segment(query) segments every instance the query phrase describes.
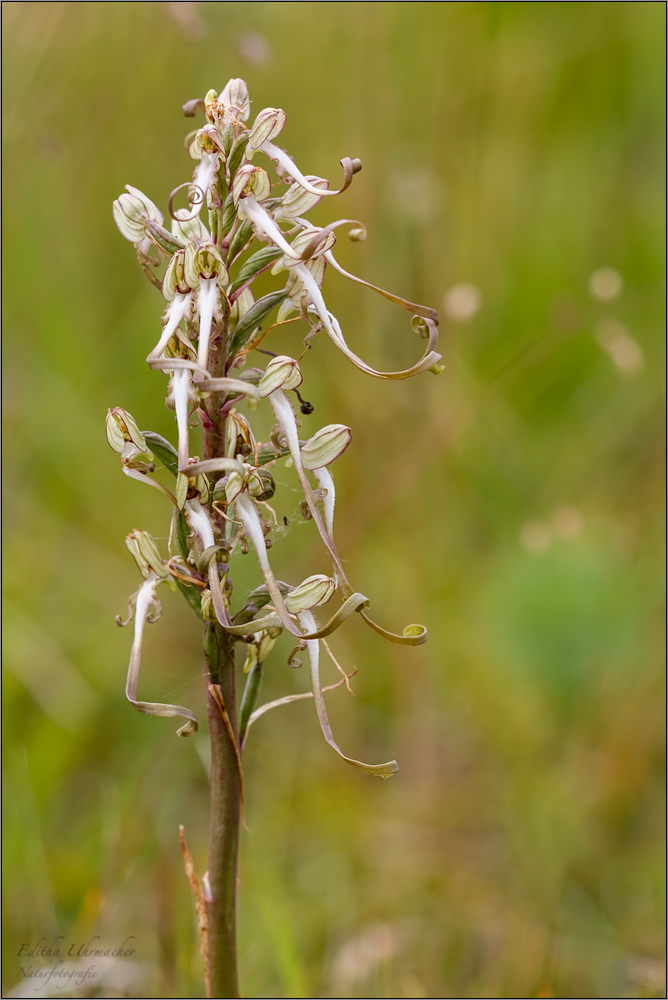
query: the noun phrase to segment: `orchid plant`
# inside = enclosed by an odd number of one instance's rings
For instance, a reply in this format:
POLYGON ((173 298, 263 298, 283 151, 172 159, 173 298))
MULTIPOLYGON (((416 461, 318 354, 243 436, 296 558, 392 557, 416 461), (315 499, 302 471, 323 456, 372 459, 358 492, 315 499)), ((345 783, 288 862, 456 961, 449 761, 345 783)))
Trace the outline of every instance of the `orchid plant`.
MULTIPOLYGON (((140 431, 132 415, 118 406, 107 413, 107 440, 121 459, 124 475, 161 491, 172 507, 167 560, 147 531, 133 530, 125 541, 144 579, 129 603, 128 621, 134 616, 134 633, 126 686, 126 697, 140 713, 184 719, 177 733, 186 738, 198 730, 198 720, 187 707, 138 700, 137 693, 144 631, 162 615, 157 591, 161 583, 179 589, 203 623, 211 758, 211 836, 208 872, 199 880, 180 831, 186 870, 195 895, 208 996, 238 996, 235 935, 235 896, 239 824, 243 797, 242 756, 251 726, 269 709, 312 696, 325 740, 347 764, 383 779, 399 770, 396 761, 370 765, 343 754, 331 731, 320 676, 320 647, 332 655, 326 639, 354 612, 385 639, 410 646, 424 643, 427 633, 422 625, 408 625, 399 635, 388 631, 368 615, 369 599, 352 587, 339 557, 334 536, 335 487, 331 467, 351 442, 351 429, 341 424, 326 425, 304 441, 296 411, 308 416, 314 408, 302 398, 300 361, 323 331, 357 368, 379 379, 402 379, 443 369, 436 349, 438 316, 434 310, 407 301, 346 272, 333 254, 336 228, 348 225, 351 240, 365 239, 363 224, 345 218, 317 228, 304 217, 322 199, 343 193, 363 164, 344 157, 342 187, 333 191, 325 178, 301 173, 288 153, 274 143, 287 122, 284 110, 262 109, 250 126, 250 101, 245 81, 232 78, 219 95, 214 91, 183 106, 186 117, 202 114, 206 122, 186 138, 189 154, 197 163, 192 179, 174 190, 169 199, 169 230, 160 209, 139 190, 129 186, 112 207, 120 233, 134 245, 142 270, 166 300, 161 333, 147 357, 148 366, 169 376, 166 405, 176 412, 177 448, 155 432, 140 431), (412 314, 413 329, 425 342, 421 360, 406 370, 382 373, 369 366, 348 346, 339 323, 326 304, 321 287, 327 267, 370 288, 412 314), (271 468, 282 458, 293 468, 303 496, 300 506, 304 518, 313 520, 331 562, 331 575, 316 574, 294 585, 276 579, 269 558, 272 528, 279 525, 270 502, 276 489, 271 468), (256 706, 265 660, 283 630, 295 639, 287 663, 298 666, 297 652, 306 650, 312 691, 256 706), (234 605, 229 571, 231 555, 253 549, 264 583, 234 605), (300 319, 308 329, 299 357, 277 356, 267 349, 265 338, 272 329, 300 319), (258 441, 240 404, 253 411, 268 402, 275 421, 268 442, 258 441), (235 645, 245 649, 245 686, 238 710, 235 689, 235 645), (257 277, 270 270, 282 286, 256 299, 252 288, 257 277), (190 431, 194 421, 203 428, 203 457, 191 454, 190 431), (159 464, 176 479, 171 490, 153 476, 159 464), (264 368, 247 366, 252 352, 272 357, 264 368), (319 620, 320 608, 339 596, 339 609, 319 620), (188 207, 173 207, 180 191, 188 207)), ((350 678, 334 660, 347 686, 350 678)))

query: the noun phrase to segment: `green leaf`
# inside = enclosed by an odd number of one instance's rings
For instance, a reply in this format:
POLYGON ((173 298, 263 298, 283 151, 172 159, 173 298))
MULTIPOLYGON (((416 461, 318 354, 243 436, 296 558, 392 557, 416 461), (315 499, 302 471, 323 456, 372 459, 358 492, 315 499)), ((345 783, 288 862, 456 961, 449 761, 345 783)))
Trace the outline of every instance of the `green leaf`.
POLYGON ((186 243, 179 237, 172 234, 162 226, 151 220, 147 219, 144 225, 145 232, 149 239, 161 249, 171 256, 179 250, 186 248, 186 243))
POLYGON ((272 292, 258 300, 239 321, 231 338, 229 353, 231 357, 244 345, 254 331, 272 310, 287 298, 287 291, 272 292))
POLYGON ((232 237, 228 251, 228 260, 233 261, 235 257, 239 254, 253 237, 253 225, 248 219, 241 224, 232 237))
POLYGON ((172 538, 176 546, 179 555, 187 562, 190 552, 187 540, 190 533, 190 528, 183 513, 175 507, 172 518, 173 524, 172 538))
POLYGON ((150 431, 142 432, 145 439, 153 452, 170 472, 176 477, 178 473, 178 457, 177 452, 171 444, 159 434, 150 431))
POLYGON ((236 138, 230 150, 228 159, 229 181, 231 187, 235 176, 243 158, 245 150, 250 134, 247 130, 236 138))
POLYGON ((284 253, 280 248, 271 246, 266 246, 250 256, 241 267, 236 277, 227 290, 229 296, 263 269, 281 257, 284 253))
POLYGON ((223 238, 228 234, 232 227, 236 216, 236 207, 234 203, 233 195, 230 193, 225 200, 222 212, 222 220, 219 235, 223 238))

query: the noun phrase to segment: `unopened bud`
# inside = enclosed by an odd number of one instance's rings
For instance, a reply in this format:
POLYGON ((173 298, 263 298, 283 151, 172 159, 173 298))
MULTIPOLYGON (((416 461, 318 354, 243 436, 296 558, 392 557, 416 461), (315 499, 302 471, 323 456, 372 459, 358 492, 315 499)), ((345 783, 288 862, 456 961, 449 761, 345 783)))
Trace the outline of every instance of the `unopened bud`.
POLYGON ((313 470, 321 468, 330 464, 341 455, 350 443, 352 435, 350 428, 340 424, 326 426, 317 432, 301 449, 302 463, 306 469, 313 470))
POLYGON ((266 108, 258 114, 252 127, 248 141, 247 149, 253 151, 257 149, 267 140, 272 140, 280 134, 284 127, 286 120, 286 114, 282 109, 266 108))
POLYGON ((205 113, 209 121, 213 121, 218 104, 218 94, 214 89, 210 89, 204 97, 204 101, 205 113))
POLYGON ((232 188, 235 205, 242 197, 254 195, 259 202, 269 197, 271 193, 271 184, 269 176, 265 170, 259 167, 246 163, 236 172, 232 188))
MULTIPOLYGON (((300 183, 294 182, 285 194, 274 214, 275 218, 282 218, 289 219, 304 215, 322 200, 319 197, 305 190, 300 183)), ((306 175, 306 180, 313 186, 325 190, 329 189, 329 181, 316 175, 306 175)))
POLYGON ((122 235, 127 239, 135 244, 141 242, 145 238, 144 223, 147 219, 162 225, 163 217, 158 208, 140 191, 126 184, 126 193, 121 194, 113 204, 113 217, 122 235))
POLYGON ((231 106, 237 112, 234 116, 239 120, 245 122, 248 118, 250 113, 248 88, 246 82, 239 78, 233 78, 227 82, 218 100, 227 106, 231 106))
POLYGON ((171 259, 164 274, 162 282, 162 292, 165 299, 172 301, 177 294, 188 294, 195 286, 189 284, 186 274, 186 254, 188 254, 190 272, 194 271, 193 261, 196 250, 195 245, 190 243, 186 249, 176 252, 171 259))
POLYGON ((161 557, 155 541, 149 533, 135 528, 126 538, 126 545, 134 559, 143 576, 147 579, 151 572, 164 579, 169 576, 169 571, 161 557))
POLYGON ((262 632, 262 638, 257 647, 257 659, 262 664, 276 643, 277 636, 266 631, 262 632))
POLYGON ((108 442, 113 451, 120 455, 124 462, 130 461, 138 455, 145 457, 149 461, 153 460, 153 456, 133 417, 122 408, 116 407, 108 410, 106 421, 106 434, 108 442))
POLYGON ((258 389, 260 397, 266 397, 279 388, 288 389, 294 389, 302 383, 302 376, 297 361, 287 356, 277 356, 270 361, 265 372, 258 385, 258 389))
POLYGON ((262 467, 254 470, 250 474, 248 480, 248 487, 250 495, 255 499, 261 501, 267 501, 275 494, 275 482, 270 472, 262 467))
POLYGON ((317 574, 306 579, 296 588, 285 596, 285 603, 290 613, 296 614, 327 603, 335 591, 335 585, 332 579, 322 574, 317 574))

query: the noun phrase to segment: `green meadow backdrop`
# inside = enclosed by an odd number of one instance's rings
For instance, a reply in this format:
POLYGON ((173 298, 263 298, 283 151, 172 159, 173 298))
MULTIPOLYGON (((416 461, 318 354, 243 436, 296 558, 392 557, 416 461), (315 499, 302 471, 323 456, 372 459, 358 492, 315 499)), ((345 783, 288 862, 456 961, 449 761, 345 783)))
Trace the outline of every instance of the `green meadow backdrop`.
MULTIPOLYGON (((281 140, 304 170, 338 182, 342 155, 359 156, 365 165, 348 192, 319 206, 313 219, 360 218, 369 226, 366 243, 338 242, 342 263, 373 282, 440 309, 445 372, 402 383, 363 377, 321 336, 304 363, 306 397, 316 405, 310 427, 340 421, 353 428, 353 444, 337 464, 338 539, 352 579, 389 628, 423 621, 431 637, 420 649, 389 646, 357 620, 337 633, 331 644, 344 665, 358 667, 353 698, 341 689, 328 696, 334 732, 356 758, 400 761, 399 775, 383 783, 347 768, 325 744, 309 701, 268 714, 253 729, 245 758, 246 820, 241 860, 240 953, 244 997, 663 997, 662 606, 664 4, 614 2, 288 3, 4 3, 5 743, 4 996, 47 996, 55 986, 33 976, 54 961, 29 951, 58 937, 84 970, 86 942, 133 952, 104 964, 77 992, 81 996, 202 997, 193 908, 178 849, 178 825, 183 822, 199 873, 206 868, 208 810, 205 730, 189 742, 175 737, 175 722, 136 714, 122 694, 131 636, 113 624, 140 580, 123 540, 133 527, 149 530, 166 546, 168 504, 124 477, 103 433, 107 406, 125 406, 143 427, 174 437, 173 413, 164 407, 165 378, 143 364, 158 332, 162 305, 112 221, 111 202, 129 182, 166 209, 168 191, 191 176, 180 104, 241 75, 249 85, 254 110, 281 106, 289 116, 281 140)), ((148 632, 141 684, 145 698, 179 702, 204 715, 199 625, 179 594, 164 593, 165 617, 148 632)), ((324 291, 353 348, 385 371, 414 361, 422 348, 403 312, 331 272, 324 291)), ((276 512, 290 521, 272 549, 279 575, 295 581, 327 567, 288 470, 279 470, 276 512)), ((307 689, 306 672, 288 669, 280 642, 266 669, 264 699, 307 689)), ((304 330, 294 323, 269 346, 286 353, 298 352, 304 330)), ((252 556, 237 558, 233 574, 239 589, 259 580, 252 556)))

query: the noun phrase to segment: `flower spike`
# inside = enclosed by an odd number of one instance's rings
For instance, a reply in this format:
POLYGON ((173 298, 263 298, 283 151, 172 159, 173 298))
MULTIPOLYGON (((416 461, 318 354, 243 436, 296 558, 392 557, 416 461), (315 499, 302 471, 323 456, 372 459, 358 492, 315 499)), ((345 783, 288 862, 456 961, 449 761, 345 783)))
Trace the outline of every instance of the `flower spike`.
MULTIPOLYGON (((332 737, 319 676, 319 644, 355 613, 383 638, 404 645, 418 645, 427 639, 423 625, 408 625, 400 635, 387 631, 368 616, 369 600, 348 581, 334 538, 335 485, 331 466, 351 444, 352 432, 344 423, 332 423, 299 436, 301 426, 288 393, 296 392, 306 418, 315 408, 298 394, 303 377, 298 360, 266 349, 265 337, 275 326, 298 320, 307 323, 306 347, 320 328, 359 370, 380 379, 405 379, 442 368, 437 348, 438 316, 434 310, 392 294, 346 271, 334 257, 337 230, 346 225, 351 241, 363 240, 367 233, 361 221, 343 218, 316 227, 304 216, 324 199, 344 192, 361 166, 359 159, 343 158, 343 184, 335 191, 324 177, 302 173, 287 152, 275 144, 287 121, 283 109, 264 107, 250 123, 250 99, 245 81, 234 77, 219 94, 214 90, 183 106, 187 117, 203 111, 205 122, 186 138, 186 149, 195 162, 193 177, 174 188, 167 202, 172 232, 164 227, 162 212, 139 190, 129 186, 114 203, 113 216, 121 234, 135 246, 141 267, 165 299, 162 329, 146 359, 149 367, 169 375, 167 405, 175 413, 177 448, 153 432, 141 432, 128 412, 117 406, 107 416, 107 437, 127 477, 152 486, 171 502, 170 562, 163 561, 153 539, 144 532, 132 532, 127 541, 144 579, 131 601, 136 622, 125 693, 139 712, 183 718, 182 736, 197 731, 195 716, 183 707, 137 701, 137 685, 145 626, 161 615, 155 589, 162 582, 180 589, 211 635, 220 625, 231 641, 243 641, 247 649, 248 688, 242 703, 239 755, 251 723, 270 707, 313 696, 324 737, 345 762, 368 773, 386 777, 398 770, 395 761, 371 766, 344 755, 332 737), (327 265, 355 282, 365 285, 411 314, 414 330, 425 341, 421 359, 400 372, 374 370, 350 348, 338 321, 327 306, 323 286, 327 265), (279 518, 269 503, 278 487, 270 468, 277 458, 290 456, 303 497, 299 505, 304 517, 313 520, 331 561, 330 575, 315 573, 296 586, 277 581, 268 558, 271 545, 282 541, 279 518), (289 662, 300 648, 308 651, 312 691, 254 708, 264 659, 284 629, 297 641, 289 662), (237 614, 231 613, 230 555, 253 549, 264 580, 237 614), (269 441, 262 444, 239 406, 264 407, 267 399, 275 420, 269 441), (203 458, 191 457, 190 435, 197 419, 204 433, 203 458), (338 590, 342 602, 321 626, 312 611, 327 603, 338 590), (255 279, 282 274, 283 287, 256 294, 255 279), (264 367, 243 368, 253 349, 272 356, 264 367), (156 464, 176 477, 172 493, 153 474, 156 464), (258 163, 260 152, 272 161, 279 184, 258 163), (177 193, 187 194, 188 208, 174 208, 177 193), (161 280, 153 268, 166 263, 161 280)), ((207 688, 234 733, 217 680, 207 688)))

